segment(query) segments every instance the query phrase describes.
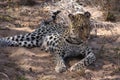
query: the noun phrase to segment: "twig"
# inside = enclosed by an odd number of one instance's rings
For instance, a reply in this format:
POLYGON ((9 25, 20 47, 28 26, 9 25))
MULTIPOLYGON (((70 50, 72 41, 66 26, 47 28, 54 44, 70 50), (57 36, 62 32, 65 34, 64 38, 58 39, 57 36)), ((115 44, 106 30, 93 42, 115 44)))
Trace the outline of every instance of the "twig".
POLYGON ((7 74, 6 74, 2 72, 0 72, 0 74, 1 74, 7 78, 7 80, 10 80, 7 74))
POLYGON ((1 27, 0 26, 0 30, 11 30, 7 27, 3 27, 5 28, 1 27))

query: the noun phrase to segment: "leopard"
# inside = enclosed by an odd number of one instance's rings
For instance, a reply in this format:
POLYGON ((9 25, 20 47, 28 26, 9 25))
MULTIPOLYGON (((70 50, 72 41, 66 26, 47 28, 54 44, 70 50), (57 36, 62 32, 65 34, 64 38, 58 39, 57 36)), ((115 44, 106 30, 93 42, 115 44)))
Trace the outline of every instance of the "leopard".
POLYGON ((88 40, 90 33, 90 29, 89 24, 90 26, 90 19, 89 21, 91 14, 88 12, 84 12, 83 14, 79 13, 73 14, 69 14, 68 16, 70 20, 71 21, 69 26, 66 26, 62 24, 58 23, 56 23, 56 19, 55 17, 61 12, 59 11, 55 13, 53 17, 52 15, 52 20, 45 20, 40 23, 39 28, 34 31, 30 33, 25 34, 17 35, 10 37, 8 37, 0 38, 0 47, 25 47, 29 48, 36 47, 40 47, 40 49, 50 53, 56 58, 55 63, 56 63, 55 70, 56 72, 60 73, 64 72, 68 69, 66 64, 66 60, 64 60, 68 57, 75 57, 80 55, 84 56, 84 58, 73 65, 71 66, 69 70, 72 71, 77 71, 87 67, 89 65, 93 63, 96 59, 95 55, 92 50, 86 43, 87 39, 88 40))

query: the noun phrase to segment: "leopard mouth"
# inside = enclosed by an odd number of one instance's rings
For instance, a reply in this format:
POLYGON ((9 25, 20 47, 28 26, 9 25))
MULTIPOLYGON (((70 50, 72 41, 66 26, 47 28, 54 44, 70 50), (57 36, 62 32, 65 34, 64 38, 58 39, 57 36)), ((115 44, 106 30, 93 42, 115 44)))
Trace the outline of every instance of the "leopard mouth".
POLYGON ((69 43, 74 44, 80 45, 79 44, 83 43, 83 40, 82 40, 75 38, 69 37, 65 40, 69 43))

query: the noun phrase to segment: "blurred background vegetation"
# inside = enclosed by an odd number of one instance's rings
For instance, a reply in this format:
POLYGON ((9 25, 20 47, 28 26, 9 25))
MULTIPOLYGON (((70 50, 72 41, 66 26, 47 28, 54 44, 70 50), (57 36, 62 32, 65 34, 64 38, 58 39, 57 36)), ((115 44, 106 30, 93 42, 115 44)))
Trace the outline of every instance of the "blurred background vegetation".
MULTIPOLYGON (((100 7, 101 9, 101 10, 105 11, 104 15, 104 19, 107 21, 110 21, 115 22, 116 20, 119 21, 120 15, 119 12, 120 14, 120 0, 77 0, 78 3, 83 5, 84 6, 88 5, 94 7, 100 7), (119 17, 119 18, 115 18, 118 17, 119 17)), ((33 6, 37 4, 37 2, 48 2, 57 1, 61 1, 59 0, 1 0, 0 3, 0 7, 11 6, 18 6, 22 5, 27 6, 33 6)))

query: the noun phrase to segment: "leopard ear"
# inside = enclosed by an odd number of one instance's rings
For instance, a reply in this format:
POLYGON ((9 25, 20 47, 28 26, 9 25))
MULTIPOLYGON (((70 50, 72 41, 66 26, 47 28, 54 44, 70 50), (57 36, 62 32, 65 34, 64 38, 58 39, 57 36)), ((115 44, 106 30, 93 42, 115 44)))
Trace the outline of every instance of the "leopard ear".
POLYGON ((55 15, 56 15, 60 13, 62 11, 58 10, 52 13, 55 15))
POLYGON ((68 16, 70 19, 74 19, 74 15, 73 14, 69 14, 68 16))
POLYGON ((83 14, 88 18, 92 17, 91 16, 90 11, 89 13, 88 11, 83 14))

